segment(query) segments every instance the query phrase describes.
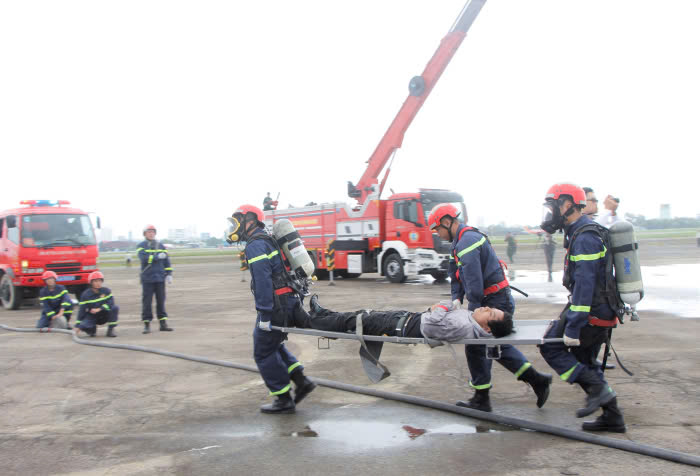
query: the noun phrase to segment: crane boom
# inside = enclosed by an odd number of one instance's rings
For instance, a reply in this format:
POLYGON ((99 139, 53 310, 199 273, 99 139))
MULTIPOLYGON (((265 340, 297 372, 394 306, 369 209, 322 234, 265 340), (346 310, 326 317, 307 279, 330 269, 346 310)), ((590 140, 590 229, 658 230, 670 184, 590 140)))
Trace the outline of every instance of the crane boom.
MULTIPOLYGON (((397 149, 401 147, 404 135, 413 120, 459 47, 486 0, 468 0, 451 28, 442 41, 423 71, 422 75, 413 77, 409 84, 409 95, 405 101, 370 158, 367 162, 368 166, 356 186, 348 181, 348 195, 363 204, 371 193, 382 191, 377 189, 378 176, 397 149)), ((386 175, 382 183, 382 187, 386 180, 386 175)))

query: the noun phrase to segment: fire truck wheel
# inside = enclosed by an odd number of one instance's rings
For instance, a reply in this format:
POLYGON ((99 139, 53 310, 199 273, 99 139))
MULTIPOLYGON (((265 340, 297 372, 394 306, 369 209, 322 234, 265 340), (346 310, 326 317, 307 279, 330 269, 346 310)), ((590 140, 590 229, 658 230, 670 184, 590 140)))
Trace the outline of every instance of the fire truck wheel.
POLYGON ((402 259, 398 253, 392 253, 384 260, 384 274, 391 282, 396 283, 401 283, 406 281, 406 277, 404 273, 404 268, 402 259))
POLYGON ((329 274, 328 270, 324 269, 319 269, 318 266, 315 254, 310 252, 308 253, 310 257, 315 269, 314 274, 318 280, 325 280, 329 279, 329 274))
POLYGON ((437 282, 442 282, 446 281, 448 274, 445 272, 432 272, 431 275, 437 282))
POLYGON ((14 310, 19 309, 22 301, 22 288, 13 285, 9 276, 5 274, 0 281, 0 299, 4 308, 10 310, 14 310))

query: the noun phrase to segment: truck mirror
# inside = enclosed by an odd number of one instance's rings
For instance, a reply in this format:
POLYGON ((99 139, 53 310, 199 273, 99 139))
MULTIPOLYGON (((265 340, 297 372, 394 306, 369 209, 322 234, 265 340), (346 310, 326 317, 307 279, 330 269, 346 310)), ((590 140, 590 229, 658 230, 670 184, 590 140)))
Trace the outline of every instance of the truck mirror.
POLYGON ((7 228, 15 228, 17 225, 16 220, 16 216, 7 216, 6 219, 7 228))
POLYGON ((96 224, 98 229, 101 229, 101 221, 99 216, 97 217, 96 218, 96 224))

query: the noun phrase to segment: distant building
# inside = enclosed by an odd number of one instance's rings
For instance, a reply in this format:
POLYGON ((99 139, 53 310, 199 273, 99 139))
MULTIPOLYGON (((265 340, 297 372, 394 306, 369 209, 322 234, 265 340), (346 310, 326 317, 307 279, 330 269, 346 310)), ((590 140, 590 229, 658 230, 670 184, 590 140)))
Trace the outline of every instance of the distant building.
POLYGON ((661 204, 660 207, 660 219, 671 219, 671 211, 670 204, 661 204))
POLYGON ((207 240, 212 237, 211 236, 210 233, 202 232, 200 235, 200 240, 203 241, 207 240))
POLYGON ((179 228, 177 229, 169 229, 168 232, 168 239, 174 241, 183 241, 186 239, 185 230, 184 228, 179 228))

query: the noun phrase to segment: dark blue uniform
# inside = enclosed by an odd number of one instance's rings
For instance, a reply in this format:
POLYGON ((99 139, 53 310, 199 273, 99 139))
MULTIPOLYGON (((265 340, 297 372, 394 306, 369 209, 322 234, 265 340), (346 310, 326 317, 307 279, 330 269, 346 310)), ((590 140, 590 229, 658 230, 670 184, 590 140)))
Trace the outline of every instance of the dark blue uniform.
POLYGON ((115 303, 111 292, 108 288, 104 287, 95 290, 91 287, 83 292, 80 299, 78 319, 75 326, 91 335, 95 334, 97 325, 101 325, 106 324, 111 327, 116 326, 118 319, 119 308, 115 303), (99 308, 99 312, 93 314, 88 311, 99 308))
MULTIPOLYGON (((454 240, 452 250, 453 258, 450 262, 451 289, 452 299, 467 300, 469 310, 473 311, 480 307, 490 307, 513 313, 515 305, 498 257, 485 236, 460 223, 454 240), (494 292, 484 291, 495 285, 501 288, 494 292)), ((470 387, 479 390, 491 388, 491 359, 486 358, 486 345, 465 345, 465 351, 471 376, 470 387)), ((496 360, 517 377, 521 376, 531 365, 520 351, 511 345, 501 345, 501 358, 496 360)))
POLYGON ((303 366, 297 360, 287 349, 284 343, 286 335, 278 331, 263 331, 258 326, 259 322, 269 322, 273 325, 283 326, 286 319, 289 326, 293 325, 295 313, 301 310, 301 300, 276 276, 281 276, 285 272, 283 262, 278 250, 269 242, 264 239, 253 239, 264 231, 258 227, 252 234, 245 249, 245 255, 252 278, 251 289, 254 295, 257 317, 253 333, 254 341, 254 360, 271 395, 280 395, 290 390, 290 373, 296 369, 303 370, 303 366), (278 308, 277 303, 281 304, 284 308, 278 308))
POLYGON ((167 314, 165 308, 165 300, 166 296, 165 287, 166 276, 171 275, 173 271, 170 262, 167 250, 161 243, 156 240, 151 241, 145 240, 138 245, 137 251, 141 264, 142 302, 142 320, 150 322, 153 318, 152 309, 152 304, 154 293, 156 298, 156 313, 159 320, 163 321, 167 320, 167 314), (158 258, 161 252, 166 255, 165 259, 158 258))
POLYGON ((42 328, 50 327, 52 318, 62 310, 66 321, 69 321, 72 315, 74 306, 67 290, 64 286, 57 284, 52 291, 47 285, 40 290, 40 295, 39 299, 42 306, 42 311, 41 316, 35 327, 42 328))
MULTIPOLYGON (((603 300, 594 299, 597 285, 605 279, 605 265, 607 250, 599 236, 593 231, 584 231, 570 244, 565 261, 565 273, 570 276, 569 290, 571 293, 570 302, 563 311, 559 321, 555 321, 545 335, 545 338, 561 338, 564 334, 570 338, 581 340, 581 345, 577 347, 568 347, 561 343, 544 344, 540 346, 541 354, 550 366, 560 375, 561 379, 573 384, 583 369, 587 367, 598 374, 603 381, 603 374, 596 361, 597 349, 607 338, 607 327, 592 326, 589 322, 590 316, 605 320, 614 320, 616 316, 612 308, 603 300)), ((564 229, 569 240, 577 229, 593 222, 587 216, 583 216, 564 229)))

